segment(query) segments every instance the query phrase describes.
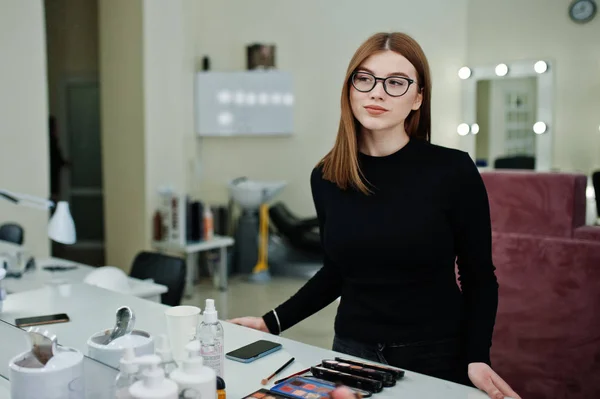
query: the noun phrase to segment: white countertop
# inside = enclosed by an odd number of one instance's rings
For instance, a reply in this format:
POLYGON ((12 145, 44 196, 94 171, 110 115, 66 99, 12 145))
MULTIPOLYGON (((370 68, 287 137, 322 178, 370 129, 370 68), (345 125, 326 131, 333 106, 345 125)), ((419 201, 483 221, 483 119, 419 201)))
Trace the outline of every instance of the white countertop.
MULTIPOLYGON (((89 273, 97 269, 97 268, 87 265, 58 258, 49 257, 51 258, 35 258, 36 269, 26 272, 19 278, 5 278, 2 282, 2 284, 9 294, 32 290, 42 288, 47 285, 53 285, 69 283, 82 283, 89 273), (75 269, 59 271, 49 271, 44 269, 45 266, 76 266, 75 269)), ((130 295, 146 298, 158 298, 160 301, 160 295, 168 291, 166 286, 152 282, 129 277, 128 281, 130 289, 130 295)), ((12 253, 24 248, 7 242, 0 241, 0 253, 4 252, 12 253)))
POLYGON ((0 376, 0 399, 11 399, 10 396, 10 385, 9 381, 0 376))
MULTIPOLYGON (((83 284, 75 284, 56 287, 50 286, 41 289, 10 295, 4 305, 4 310, 0 315, 1 319, 13 325, 15 318, 67 312, 72 322, 45 326, 57 335, 59 343, 76 348, 87 354, 86 344, 87 338, 95 332, 113 327, 116 308, 125 305, 130 306, 136 314, 136 328, 148 331, 154 335, 167 332, 164 313, 166 306, 134 297, 119 294, 83 284)), ((259 339, 266 339, 281 343, 284 349, 248 365, 226 359, 224 378, 227 386, 227 395, 231 398, 240 398, 262 387, 260 381, 293 356, 296 360, 281 376, 288 375, 340 354, 287 339, 266 334, 224 322, 226 352, 230 351, 259 339)), ((407 371, 405 377, 393 388, 387 388, 381 393, 374 395, 374 398, 465 399, 488 398, 485 394, 475 389, 407 371)))

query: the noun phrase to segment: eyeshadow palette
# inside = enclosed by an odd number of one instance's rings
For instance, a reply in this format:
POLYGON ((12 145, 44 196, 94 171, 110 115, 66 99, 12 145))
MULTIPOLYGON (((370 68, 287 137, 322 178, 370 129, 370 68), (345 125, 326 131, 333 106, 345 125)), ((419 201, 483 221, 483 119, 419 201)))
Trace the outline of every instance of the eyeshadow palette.
POLYGON ((270 391, 266 389, 261 389, 249 395, 244 397, 244 399, 290 399, 290 397, 286 395, 280 395, 270 391))
MULTIPOLYGON (((330 398, 330 394, 337 386, 331 382, 312 377, 294 377, 286 381, 273 387, 271 390, 261 389, 249 395, 244 397, 244 399, 319 399, 330 398)), ((360 394, 364 398, 368 398, 372 396, 371 392, 360 390, 361 389, 352 388, 353 391, 360 394)))
POLYGON ((372 369, 389 373, 393 375, 396 380, 401 379, 405 374, 404 370, 388 366, 376 364, 367 363, 359 361, 337 357, 334 359, 339 362, 340 362, 372 369))
POLYGON ((329 393, 335 389, 335 385, 327 382, 320 382, 312 379, 301 377, 295 377, 271 388, 271 392, 287 395, 288 397, 306 399, 315 399, 330 398, 329 393))
POLYGON ((391 373, 373 369, 373 368, 356 365, 352 365, 348 363, 339 362, 335 360, 323 360, 322 365, 324 368, 371 379, 381 381, 384 387, 391 387, 396 384, 396 380, 391 373))
POLYGON ((349 387, 361 389, 375 393, 381 392, 383 389, 383 382, 355 375, 332 370, 320 366, 316 366, 311 368, 313 376, 329 381, 334 381, 337 383, 345 385, 349 387))

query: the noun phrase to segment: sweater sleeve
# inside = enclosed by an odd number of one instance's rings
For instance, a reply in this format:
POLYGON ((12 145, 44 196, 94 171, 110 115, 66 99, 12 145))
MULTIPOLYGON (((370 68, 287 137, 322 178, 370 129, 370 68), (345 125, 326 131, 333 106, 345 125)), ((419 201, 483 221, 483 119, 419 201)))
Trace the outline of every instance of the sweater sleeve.
POLYGON ((456 169, 457 174, 454 180, 451 220, 454 232, 459 280, 465 305, 467 324, 467 357, 468 363, 479 362, 490 364, 490 350, 498 303, 498 285, 492 260, 492 246, 490 213, 488 198, 485 186, 477 168, 467 153, 462 153, 456 169))
MULTIPOLYGON (((323 267, 294 295, 275 309, 277 316, 271 311, 265 314, 263 318, 270 332, 276 334, 280 333, 324 308, 341 295, 343 281, 340 271, 333 261, 325 253, 323 261, 323 267)), ((313 200, 316 210, 319 223, 321 243, 324 248, 324 229, 326 217, 324 199, 324 187, 326 183, 322 178, 321 169, 315 168, 311 175, 311 187, 313 200)))

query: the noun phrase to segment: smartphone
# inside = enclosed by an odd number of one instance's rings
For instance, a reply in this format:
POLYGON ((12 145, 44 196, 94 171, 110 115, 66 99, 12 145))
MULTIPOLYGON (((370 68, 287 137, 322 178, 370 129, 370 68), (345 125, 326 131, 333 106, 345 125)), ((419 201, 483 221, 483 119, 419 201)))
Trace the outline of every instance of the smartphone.
POLYGON ((281 349, 282 345, 278 343, 273 342, 264 340, 260 340, 230 352, 225 355, 228 359, 245 363, 249 363, 253 361, 275 352, 281 349))
POLYGON ((17 327, 25 327, 41 325, 53 324, 60 323, 69 322, 70 320, 67 314, 63 313, 57 314, 40 316, 21 318, 15 319, 15 323, 17 327))

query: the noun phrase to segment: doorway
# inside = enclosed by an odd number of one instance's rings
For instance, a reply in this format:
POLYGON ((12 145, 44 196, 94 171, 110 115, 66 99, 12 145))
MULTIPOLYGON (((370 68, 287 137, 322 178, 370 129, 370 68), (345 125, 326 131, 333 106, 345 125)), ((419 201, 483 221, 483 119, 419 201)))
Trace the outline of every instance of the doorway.
POLYGON ((61 185, 61 197, 69 203, 77 234, 77 242, 72 245, 64 245, 53 243, 53 256, 71 260, 95 266, 105 265, 104 215, 103 196, 99 83, 96 76, 82 78, 68 78, 63 82, 61 99, 62 129, 60 129, 60 136, 65 157, 70 161, 70 167, 63 170, 61 185))

